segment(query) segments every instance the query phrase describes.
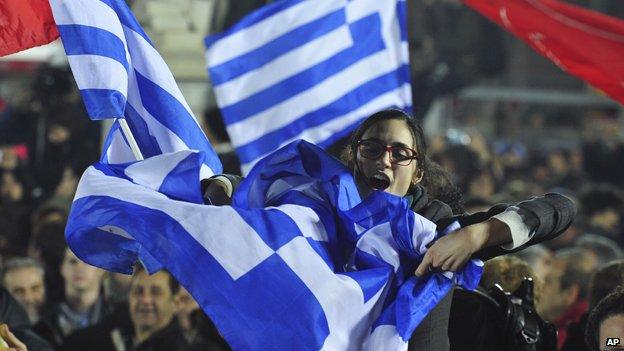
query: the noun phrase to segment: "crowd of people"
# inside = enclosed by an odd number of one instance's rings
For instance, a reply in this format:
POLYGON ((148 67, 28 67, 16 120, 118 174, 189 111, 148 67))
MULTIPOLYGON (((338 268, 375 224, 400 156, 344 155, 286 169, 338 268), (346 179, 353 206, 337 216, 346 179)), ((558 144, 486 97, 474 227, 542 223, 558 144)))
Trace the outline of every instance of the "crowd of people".
MULTIPOLYGON (((139 268, 130 276, 106 272, 81 262, 64 243, 64 229, 79 176, 87 166, 99 158, 100 125, 88 120, 66 69, 46 69, 35 81, 31 94, 20 103, 6 104, 0 112, 0 244, 2 293, 0 297, 2 320, 32 350, 226 350, 228 346, 189 294, 165 270, 151 276, 139 268)), ((430 161, 449 171, 457 187, 443 194, 429 194, 433 198, 441 198, 450 204, 454 213, 483 211, 500 202, 511 203, 554 190, 573 199, 579 209, 574 223, 558 238, 487 262, 481 288, 484 299, 492 298, 496 284, 505 292, 523 295, 529 313, 536 313, 556 331, 556 349, 561 350, 596 349, 611 329, 602 324, 621 322, 624 292, 617 287, 624 284, 624 200, 619 163, 624 157, 623 131, 613 131, 619 120, 617 116, 595 122, 609 128, 609 138, 603 133, 583 135, 578 147, 545 149, 538 143, 518 142, 501 147, 500 140, 489 140, 476 132, 469 132, 461 142, 446 135, 428 136, 430 161), (531 278, 534 294, 527 298, 524 278, 531 278)), ((450 348, 465 349, 466 332, 458 332, 467 313, 476 318, 480 315, 463 311, 470 299, 461 292, 455 294, 449 322, 450 348)), ((504 339, 479 345, 478 349, 511 349, 501 344, 511 339, 514 330, 496 334, 504 339)), ((485 340, 495 340, 496 321, 490 318, 493 312, 487 312, 482 316, 493 324, 492 328, 482 327, 485 340)), ((209 135, 217 135, 223 131, 212 131, 209 135)), ((225 169, 236 168, 226 163, 225 169)), ((0 336, 6 335, 0 327, 0 336)))

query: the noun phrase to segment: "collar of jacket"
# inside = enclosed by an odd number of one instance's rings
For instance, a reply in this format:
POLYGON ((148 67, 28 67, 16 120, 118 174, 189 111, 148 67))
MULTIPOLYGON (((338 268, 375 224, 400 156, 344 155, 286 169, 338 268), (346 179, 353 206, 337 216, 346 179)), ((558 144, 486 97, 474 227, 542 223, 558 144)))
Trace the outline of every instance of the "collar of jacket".
POLYGON ((429 200, 426 189, 420 185, 416 185, 410 189, 404 198, 408 201, 410 208, 415 212, 417 212, 424 208, 429 202, 429 200))

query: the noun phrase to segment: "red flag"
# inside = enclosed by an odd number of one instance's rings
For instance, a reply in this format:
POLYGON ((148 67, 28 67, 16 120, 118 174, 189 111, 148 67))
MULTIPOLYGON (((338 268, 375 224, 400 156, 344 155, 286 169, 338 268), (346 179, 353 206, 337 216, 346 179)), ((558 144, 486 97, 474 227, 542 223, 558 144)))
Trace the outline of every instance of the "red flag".
POLYGON ((48 0, 0 0, 0 56, 3 56, 37 46, 49 43, 59 37, 59 35, 51 10, 48 0))
POLYGON ((624 21, 582 8, 554 0, 462 0, 466 4, 506 29, 527 43, 539 53, 548 58, 563 70, 585 81, 609 95, 619 102, 624 103, 624 21))

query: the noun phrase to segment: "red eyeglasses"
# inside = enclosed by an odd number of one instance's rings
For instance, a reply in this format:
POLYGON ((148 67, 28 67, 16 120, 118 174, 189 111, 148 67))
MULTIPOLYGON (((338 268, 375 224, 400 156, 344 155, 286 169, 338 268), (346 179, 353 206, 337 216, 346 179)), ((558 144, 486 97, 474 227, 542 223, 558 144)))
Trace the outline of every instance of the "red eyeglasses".
POLYGON ((412 160, 416 159, 417 155, 416 151, 405 146, 388 146, 376 139, 365 139, 357 142, 358 151, 362 157, 375 160, 382 156, 385 152, 389 152, 390 156, 390 163, 405 166, 411 164, 412 160))

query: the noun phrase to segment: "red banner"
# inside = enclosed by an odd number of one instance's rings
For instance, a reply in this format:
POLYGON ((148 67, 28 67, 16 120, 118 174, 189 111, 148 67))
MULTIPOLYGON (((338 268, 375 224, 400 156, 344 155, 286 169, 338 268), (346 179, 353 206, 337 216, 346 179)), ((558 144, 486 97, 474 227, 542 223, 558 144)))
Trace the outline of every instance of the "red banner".
POLYGON ((464 3, 503 27, 527 43, 539 53, 548 58, 563 70, 587 82, 596 88, 603 91, 619 102, 624 103, 624 21, 582 8, 554 0, 463 0, 464 3))
POLYGON ((56 39, 59 35, 51 10, 48 0, 0 0, 0 56, 3 56, 37 46, 46 44, 56 39))

